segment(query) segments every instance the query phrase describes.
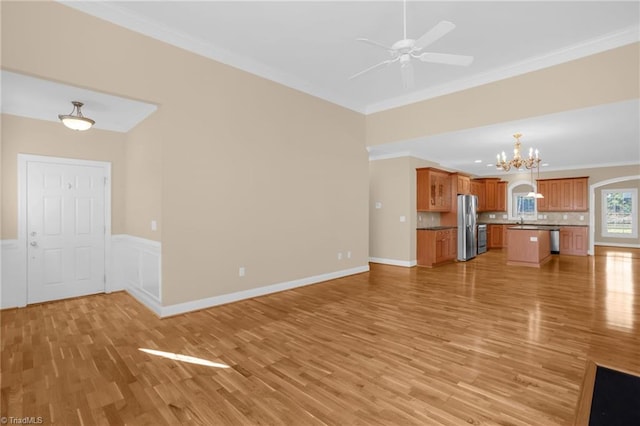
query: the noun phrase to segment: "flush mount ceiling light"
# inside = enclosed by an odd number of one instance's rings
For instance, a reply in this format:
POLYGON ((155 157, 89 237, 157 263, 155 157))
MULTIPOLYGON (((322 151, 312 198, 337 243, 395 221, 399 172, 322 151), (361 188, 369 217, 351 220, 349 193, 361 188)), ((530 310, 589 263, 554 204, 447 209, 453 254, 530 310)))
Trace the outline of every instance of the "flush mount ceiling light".
POLYGON ((81 108, 84 104, 82 102, 72 101, 74 107, 71 113, 67 115, 58 115, 59 118, 65 126, 73 130, 83 131, 91 128, 95 123, 95 121, 82 115, 81 108))
POLYGON ((497 159, 496 168, 499 170, 509 171, 512 167, 516 169, 520 169, 524 167, 527 169, 538 168, 542 160, 539 157, 539 150, 531 148, 530 149, 528 158, 523 158, 520 153, 521 143, 519 139, 523 136, 519 133, 512 135, 516 140, 513 159, 507 161, 505 152, 503 151, 501 155, 497 154, 497 159))

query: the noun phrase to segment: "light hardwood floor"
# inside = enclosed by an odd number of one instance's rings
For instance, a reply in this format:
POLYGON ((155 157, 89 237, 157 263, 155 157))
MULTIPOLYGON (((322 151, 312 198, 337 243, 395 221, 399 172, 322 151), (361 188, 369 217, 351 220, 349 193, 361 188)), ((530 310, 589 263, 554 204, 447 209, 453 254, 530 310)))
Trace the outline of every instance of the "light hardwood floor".
POLYGON ((124 292, 42 304, 1 312, 1 416, 41 416, 45 424, 120 424, 143 425, 179 424, 404 425, 459 424, 544 425, 573 424, 588 360, 640 373, 640 261, 637 251, 599 249, 592 257, 556 256, 541 268, 507 267, 504 252, 495 249, 471 261, 430 269, 371 265, 371 272, 267 296, 160 320, 124 292), (138 348, 154 349, 225 364, 231 368, 215 368, 151 355, 138 348))

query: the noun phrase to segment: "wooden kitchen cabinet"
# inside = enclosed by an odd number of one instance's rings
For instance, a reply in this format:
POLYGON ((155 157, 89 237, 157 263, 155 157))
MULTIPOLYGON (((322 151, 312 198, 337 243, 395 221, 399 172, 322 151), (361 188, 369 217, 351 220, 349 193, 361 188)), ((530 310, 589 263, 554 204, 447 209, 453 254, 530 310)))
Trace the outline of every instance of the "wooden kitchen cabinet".
POLYGON ((485 193, 485 187, 484 183, 479 181, 473 180, 470 185, 472 195, 476 195, 478 199, 478 203, 477 210, 478 212, 482 212, 486 210, 485 193))
POLYGON ((480 179, 475 179, 471 181, 471 194, 478 196, 478 212, 493 211, 507 211, 506 200, 507 182, 503 182, 498 178, 484 178, 480 179))
POLYGON ((579 177, 577 178, 549 179, 537 180, 537 190, 545 197, 537 200, 537 210, 540 212, 556 212, 579 211, 588 211, 588 177, 579 177))
POLYGON ((588 227, 584 226, 574 226, 570 227, 560 227, 560 254, 563 255, 587 256, 588 252, 588 227))
POLYGON ((501 212, 507 212, 507 182, 500 181, 497 185, 496 206, 496 211, 501 212))
POLYGON ((588 178, 583 178, 573 179, 573 211, 588 211, 588 178))
POLYGON ((434 230, 417 230, 417 262, 418 266, 434 267, 443 264, 451 262, 455 260, 457 256, 457 229, 451 228, 452 229, 434 230))
POLYGON ((487 227, 488 236, 487 237, 487 248, 489 249, 502 248, 504 245, 505 236, 504 225, 498 224, 489 224, 487 227))
POLYGON ((449 173, 441 170, 430 168, 421 168, 416 170, 417 174, 417 211, 427 211, 446 212, 451 210, 452 201, 451 190, 451 177, 449 173))
POLYGON ((462 194, 467 195, 471 194, 471 181, 470 177, 458 174, 457 175, 456 177, 457 181, 457 194, 462 194))
POLYGON ((488 179, 484 181, 485 189, 485 211, 495 211, 497 204, 497 187, 498 179, 488 179))

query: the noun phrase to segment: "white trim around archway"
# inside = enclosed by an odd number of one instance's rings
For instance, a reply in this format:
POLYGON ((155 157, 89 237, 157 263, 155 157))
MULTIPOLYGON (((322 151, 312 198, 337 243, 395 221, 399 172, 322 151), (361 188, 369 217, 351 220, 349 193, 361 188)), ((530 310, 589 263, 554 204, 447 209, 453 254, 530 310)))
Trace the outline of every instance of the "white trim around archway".
POLYGON ((589 246, 588 253, 593 256, 595 252, 595 201, 595 193, 596 189, 605 186, 616 183, 633 180, 640 180, 640 175, 633 175, 629 176, 619 177, 598 182, 590 185, 589 196, 589 246))

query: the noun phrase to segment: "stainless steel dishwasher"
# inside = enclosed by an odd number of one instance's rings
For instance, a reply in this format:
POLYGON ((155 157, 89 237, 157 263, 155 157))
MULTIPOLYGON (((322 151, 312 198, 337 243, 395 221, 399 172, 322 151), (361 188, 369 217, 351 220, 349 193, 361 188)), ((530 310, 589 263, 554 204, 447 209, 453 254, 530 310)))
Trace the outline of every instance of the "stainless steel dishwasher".
POLYGON ((485 253, 487 250, 487 225, 485 224, 481 224, 477 225, 477 252, 478 254, 485 253))
POLYGON ((560 252, 560 229, 558 228, 552 228, 554 229, 550 229, 550 250, 552 254, 559 254, 560 252))

